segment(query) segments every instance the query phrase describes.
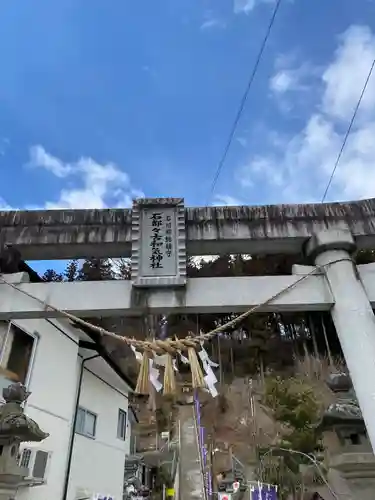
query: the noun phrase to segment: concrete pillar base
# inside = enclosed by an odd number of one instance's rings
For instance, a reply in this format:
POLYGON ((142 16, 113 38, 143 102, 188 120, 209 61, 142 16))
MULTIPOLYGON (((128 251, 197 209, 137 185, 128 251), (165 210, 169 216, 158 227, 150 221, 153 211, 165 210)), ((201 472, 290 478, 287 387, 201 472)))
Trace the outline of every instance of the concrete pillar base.
POLYGON ((16 500, 17 489, 12 487, 6 486, 5 485, 3 486, 0 485, 0 500, 16 500))

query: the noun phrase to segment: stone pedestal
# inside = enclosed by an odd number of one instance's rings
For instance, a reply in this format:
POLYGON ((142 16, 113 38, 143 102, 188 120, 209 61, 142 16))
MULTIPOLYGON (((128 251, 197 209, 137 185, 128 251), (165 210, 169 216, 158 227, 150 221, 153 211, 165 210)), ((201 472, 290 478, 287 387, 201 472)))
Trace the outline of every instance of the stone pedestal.
POLYGON ((12 443, 7 445, 3 445, 2 452, 0 456, 0 500, 12 500, 16 498, 17 489, 27 475, 29 470, 18 465, 17 457, 19 448, 19 443, 12 443))
POLYGON ((6 469, 0 474, 0 500, 14 500, 20 485, 23 481, 28 472, 27 469, 19 467, 17 464, 12 464, 11 468, 10 466, 11 471, 6 469))
POLYGON ((17 488, 12 488, 8 486, 10 485, 2 485, 0 482, 0 500, 16 500, 17 488))
POLYGON ((329 465, 329 478, 336 492, 348 500, 373 500, 375 488, 375 456, 370 452, 355 452, 347 453, 345 452, 332 456, 329 465))

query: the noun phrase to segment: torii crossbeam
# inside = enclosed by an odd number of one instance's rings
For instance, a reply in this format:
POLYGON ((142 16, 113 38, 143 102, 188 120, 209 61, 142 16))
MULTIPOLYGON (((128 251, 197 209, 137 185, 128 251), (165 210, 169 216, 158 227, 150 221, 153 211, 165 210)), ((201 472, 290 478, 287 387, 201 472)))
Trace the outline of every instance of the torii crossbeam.
MULTIPOLYGON (((188 255, 214 255, 227 253, 248 254, 299 253, 304 242, 315 233, 326 229, 339 227, 348 228, 355 237, 358 248, 375 248, 375 199, 345 203, 338 203, 295 205, 221 207, 184 208, 184 219, 186 226, 186 247, 188 255)), ((132 245, 132 229, 133 211, 129 209, 106 209, 100 210, 0 211, 0 245, 7 243, 17 246, 25 260, 50 260, 93 257, 105 258, 110 257, 130 257, 132 245)))

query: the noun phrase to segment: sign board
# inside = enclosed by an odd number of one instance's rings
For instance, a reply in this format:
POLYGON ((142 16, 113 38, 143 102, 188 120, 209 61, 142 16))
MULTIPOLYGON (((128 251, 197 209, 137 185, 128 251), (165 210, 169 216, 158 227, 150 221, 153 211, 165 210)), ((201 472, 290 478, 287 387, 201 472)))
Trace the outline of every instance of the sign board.
POLYGON ((186 282, 186 256, 185 215, 183 199, 165 198, 135 200, 133 204, 132 217, 132 278, 134 286, 147 287, 184 286, 186 282))

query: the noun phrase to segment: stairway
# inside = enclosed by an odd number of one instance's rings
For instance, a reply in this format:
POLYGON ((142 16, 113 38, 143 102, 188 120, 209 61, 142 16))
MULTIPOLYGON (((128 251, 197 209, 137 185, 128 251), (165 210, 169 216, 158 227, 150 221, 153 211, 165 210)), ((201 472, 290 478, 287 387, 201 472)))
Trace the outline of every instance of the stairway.
POLYGON ((179 407, 180 436, 179 471, 179 491, 178 500, 206 500, 206 495, 204 481, 200 460, 200 453, 195 418, 194 405, 185 405, 179 407))

